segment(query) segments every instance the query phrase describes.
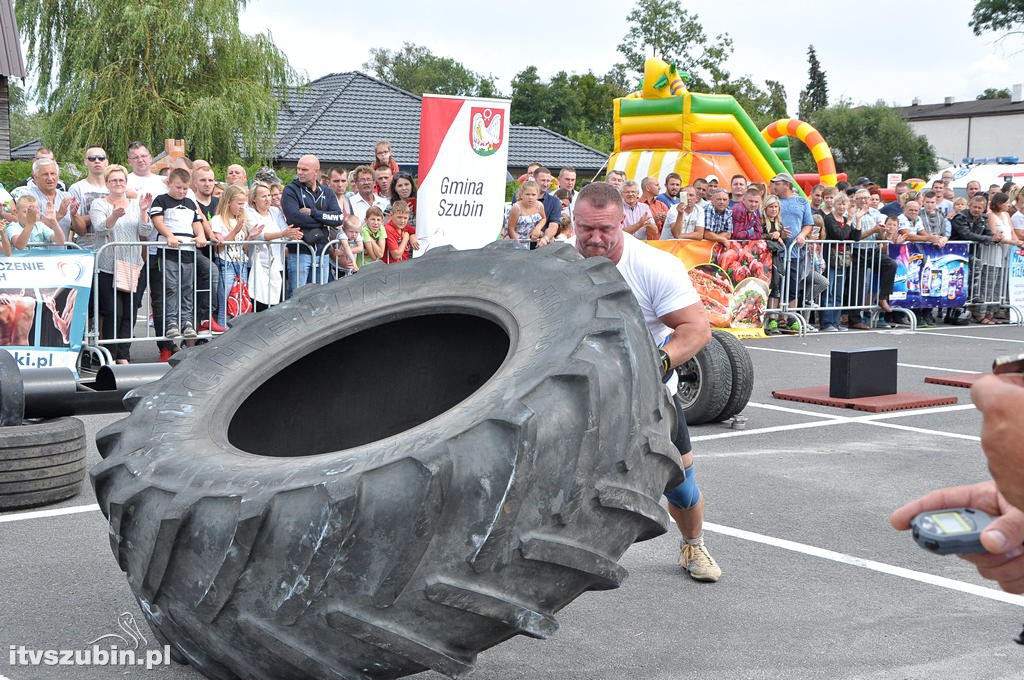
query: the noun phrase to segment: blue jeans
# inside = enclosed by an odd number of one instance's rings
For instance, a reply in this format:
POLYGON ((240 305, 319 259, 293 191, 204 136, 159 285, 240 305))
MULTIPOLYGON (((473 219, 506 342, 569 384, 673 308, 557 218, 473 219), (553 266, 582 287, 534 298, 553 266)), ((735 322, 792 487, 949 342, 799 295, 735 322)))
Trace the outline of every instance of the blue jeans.
MULTIPOLYGON (((838 268, 836 264, 830 263, 827 273, 828 279, 828 287, 824 296, 824 307, 840 307, 843 303, 843 296, 845 285, 845 278, 846 272, 845 268, 838 268)), ((828 325, 839 326, 841 309, 825 309, 820 312, 822 325, 828 325)))
POLYGON ((215 256, 214 259, 219 275, 217 286, 217 307, 215 315, 218 324, 225 328, 227 321, 227 302, 229 294, 237 276, 242 282, 247 283, 248 267, 247 262, 234 262, 215 256))
POLYGON ((291 297, 294 291, 298 288, 308 284, 314 283, 314 263, 313 256, 306 252, 293 253, 289 252, 286 257, 286 299, 291 297))

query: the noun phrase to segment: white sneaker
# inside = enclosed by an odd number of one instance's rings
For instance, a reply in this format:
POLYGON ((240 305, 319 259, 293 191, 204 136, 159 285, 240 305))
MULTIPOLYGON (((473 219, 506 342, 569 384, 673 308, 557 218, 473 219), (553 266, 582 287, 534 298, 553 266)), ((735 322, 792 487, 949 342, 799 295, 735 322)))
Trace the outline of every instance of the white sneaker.
POLYGON ((722 574, 721 569, 712 557, 701 539, 699 543, 687 543, 684 539, 681 543, 680 554, 676 564, 687 570, 693 580, 708 582, 717 582, 722 574))

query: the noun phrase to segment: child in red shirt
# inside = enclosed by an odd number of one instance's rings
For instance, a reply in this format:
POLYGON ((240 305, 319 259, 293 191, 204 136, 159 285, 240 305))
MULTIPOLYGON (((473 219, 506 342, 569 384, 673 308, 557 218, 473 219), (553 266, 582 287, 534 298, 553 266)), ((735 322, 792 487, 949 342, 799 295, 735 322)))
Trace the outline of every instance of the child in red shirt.
POLYGON ((391 205, 390 221, 385 225, 386 235, 386 241, 383 262, 390 264, 406 260, 412 258, 412 251, 420 249, 416 234, 416 229, 409 224, 410 212, 409 204, 403 200, 399 200, 391 205))

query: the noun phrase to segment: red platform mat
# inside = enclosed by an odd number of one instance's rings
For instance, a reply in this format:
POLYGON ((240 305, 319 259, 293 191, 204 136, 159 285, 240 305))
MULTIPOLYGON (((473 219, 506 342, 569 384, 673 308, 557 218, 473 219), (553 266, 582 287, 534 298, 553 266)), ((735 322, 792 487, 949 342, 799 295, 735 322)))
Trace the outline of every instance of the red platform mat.
POLYGON ((890 395, 850 399, 829 397, 829 385, 821 386, 773 391, 772 396, 779 399, 872 412, 884 412, 953 404, 957 403, 957 397, 938 397, 926 394, 906 392, 900 392, 890 395))
POLYGON ((979 379, 987 373, 974 373, 972 374, 950 374, 928 377, 924 378, 924 382, 928 383, 959 387, 970 388, 979 379))

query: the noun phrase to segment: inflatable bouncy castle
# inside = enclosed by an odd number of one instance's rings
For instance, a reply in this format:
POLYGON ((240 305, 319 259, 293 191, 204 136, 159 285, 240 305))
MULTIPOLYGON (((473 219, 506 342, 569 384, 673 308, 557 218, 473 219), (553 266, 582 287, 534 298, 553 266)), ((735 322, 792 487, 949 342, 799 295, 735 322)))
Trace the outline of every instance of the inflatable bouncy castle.
POLYGON ((768 182, 779 172, 793 173, 789 150, 788 136, 796 137, 809 146, 819 172, 795 174, 795 179, 805 191, 815 184, 833 185, 846 175, 837 175, 834 160, 826 142, 811 125, 796 119, 779 120, 760 131, 732 96, 692 93, 686 87, 683 74, 678 73, 674 66, 659 59, 647 59, 642 90, 614 101, 614 149, 609 159, 608 170, 623 170, 628 178, 638 180, 648 176, 656 177, 663 184, 667 173, 675 172, 682 176, 684 186, 696 179, 715 175, 725 187, 733 175, 742 175, 752 182, 768 182))

